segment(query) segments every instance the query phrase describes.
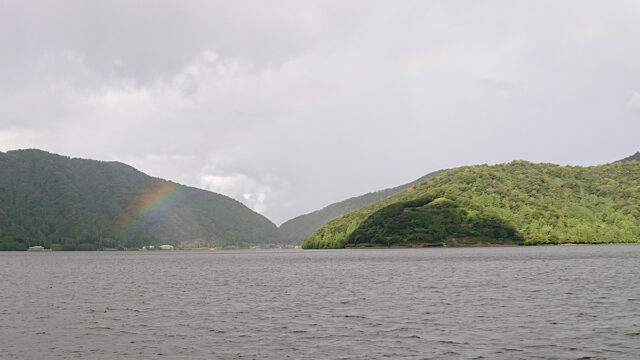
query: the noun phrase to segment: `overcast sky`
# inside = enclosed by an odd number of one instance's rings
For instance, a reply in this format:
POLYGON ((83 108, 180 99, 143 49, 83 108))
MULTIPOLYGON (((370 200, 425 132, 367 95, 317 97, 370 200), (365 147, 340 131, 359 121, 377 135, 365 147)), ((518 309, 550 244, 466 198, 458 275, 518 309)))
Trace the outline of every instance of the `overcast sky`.
POLYGON ((22 148, 37 148, 75 157, 123 161, 151 175, 233 196, 277 223, 351 196, 409 182, 433 170, 469 164, 507 162, 514 159, 580 165, 611 162, 640 150, 640 1, 281 1, 0 1, 0 151, 22 148))

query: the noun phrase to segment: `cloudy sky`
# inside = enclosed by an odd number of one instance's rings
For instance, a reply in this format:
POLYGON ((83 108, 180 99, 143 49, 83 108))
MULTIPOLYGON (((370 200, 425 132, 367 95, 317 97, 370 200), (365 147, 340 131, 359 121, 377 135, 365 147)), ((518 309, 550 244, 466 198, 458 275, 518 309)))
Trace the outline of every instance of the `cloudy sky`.
POLYGON ((432 171, 466 164, 507 162, 514 159, 582 165, 610 162, 640 150, 640 1, 280 1, 5 1, 0 1, 0 151, 22 148, 38 148, 75 157, 123 161, 149 174, 232 196, 277 223, 351 196, 405 183, 432 171))

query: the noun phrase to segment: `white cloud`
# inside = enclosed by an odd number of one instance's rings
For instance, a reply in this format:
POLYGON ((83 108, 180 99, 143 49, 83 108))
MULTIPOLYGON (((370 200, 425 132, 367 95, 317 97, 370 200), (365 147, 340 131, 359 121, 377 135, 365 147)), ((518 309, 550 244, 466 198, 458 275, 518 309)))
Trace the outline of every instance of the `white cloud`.
MULTIPOLYGON (((260 213, 264 213, 275 200, 277 201, 278 193, 288 187, 287 183, 273 176, 264 176, 260 178, 255 178, 243 173, 226 173, 222 175, 218 175, 210 173, 205 173, 200 178, 200 182, 199 186, 205 189, 216 192, 241 200, 253 210, 260 213)), ((206 167, 207 170, 212 170, 212 167, 206 167)))
POLYGON ((27 128, 12 127, 4 130, 0 130, 0 151, 29 148, 39 148, 41 145, 43 140, 41 133, 27 128))
POLYGON ((628 105, 633 108, 640 109, 640 92, 636 92, 633 92, 628 102, 628 105))

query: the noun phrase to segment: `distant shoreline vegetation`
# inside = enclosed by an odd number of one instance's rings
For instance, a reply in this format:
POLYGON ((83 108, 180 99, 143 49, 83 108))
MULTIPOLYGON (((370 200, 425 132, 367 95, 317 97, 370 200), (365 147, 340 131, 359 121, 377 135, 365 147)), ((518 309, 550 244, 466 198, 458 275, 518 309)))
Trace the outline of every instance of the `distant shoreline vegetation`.
POLYGON ((162 248, 159 246, 144 246, 141 248, 123 248, 125 247, 114 248, 79 247, 72 249, 56 246, 52 249, 36 245, 26 249, 0 250, 1 251, 34 251, 39 252, 46 251, 48 252, 53 251, 58 252, 62 251, 66 252, 89 251, 120 252, 118 251, 129 252, 141 251, 160 252, 185 251, 210 251, 257 250, 267 250, 290 249, 301 249, 300 245, 286 244, 267 244, 265 245, 256 245, 248 247, 242 247, 234 246, 213 248, 203 247, 180 247, 162 248), (39 247, 39 249, 33 249, 39 247))
MULTIPOLYGON (((409 189, 335 219, 327 224, 304 241, 302 247, 309 249, 357 247, 517 245, 632 243, 640 243, 640 162, 631 161, 588 167, 576 167, 515 161, 508 164, 471 166, 454 169, 427 180, 409 189)), ((636 156, 624 160, 635 160, 636 156)))

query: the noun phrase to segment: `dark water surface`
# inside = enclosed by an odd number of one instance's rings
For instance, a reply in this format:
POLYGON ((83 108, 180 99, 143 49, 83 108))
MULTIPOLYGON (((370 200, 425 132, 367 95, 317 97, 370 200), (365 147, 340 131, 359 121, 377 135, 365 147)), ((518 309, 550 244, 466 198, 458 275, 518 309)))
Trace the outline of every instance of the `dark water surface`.
POLYGON ((369 359, 373 358, 424 359, 519 359, 526 358, 555 359, 601 358, 614 359, 638 359, 640 355, 640 245, 597 246, 371 250, 305 251, 170 252, 0 253, 0 359, 90 358, 279 359, 369 359))

